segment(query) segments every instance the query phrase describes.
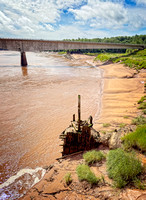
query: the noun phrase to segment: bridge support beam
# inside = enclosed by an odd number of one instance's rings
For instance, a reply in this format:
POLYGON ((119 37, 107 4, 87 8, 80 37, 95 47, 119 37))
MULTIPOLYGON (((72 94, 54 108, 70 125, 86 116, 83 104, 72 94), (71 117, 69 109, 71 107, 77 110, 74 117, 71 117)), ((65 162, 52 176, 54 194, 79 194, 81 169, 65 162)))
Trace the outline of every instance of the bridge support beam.
POLYGON ((21 66, 27 66, 28 64, 27 65, 27 60, 25 52, 21 52, 21 66))

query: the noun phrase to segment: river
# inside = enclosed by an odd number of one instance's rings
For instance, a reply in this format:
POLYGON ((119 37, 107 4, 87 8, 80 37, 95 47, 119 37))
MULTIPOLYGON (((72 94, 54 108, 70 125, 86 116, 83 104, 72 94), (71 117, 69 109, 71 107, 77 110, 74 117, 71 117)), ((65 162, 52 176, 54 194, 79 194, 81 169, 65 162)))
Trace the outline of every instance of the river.
POLYGON ((99 106, 101 99, 101 73, 100 68, 86 65, 82 66, 75 64, 75 65, 65 58, 54 53, 35 53, 31 52, 27 53, 28 67, 20 67, 20 52, 0 51, 0 134, 0 199, 15 199, 19 197, 29 189, 33 185, 42 178, 45 172, 42 167, 47 166, 55 161, 56 158, 61 156, 61 150, 59 136, 62 131, 69 125, 73 114, 77 114, 77 97, 79 93, 81 96, 81 119, 87 119, 91 114, 94 118, 98 117, 99 106))

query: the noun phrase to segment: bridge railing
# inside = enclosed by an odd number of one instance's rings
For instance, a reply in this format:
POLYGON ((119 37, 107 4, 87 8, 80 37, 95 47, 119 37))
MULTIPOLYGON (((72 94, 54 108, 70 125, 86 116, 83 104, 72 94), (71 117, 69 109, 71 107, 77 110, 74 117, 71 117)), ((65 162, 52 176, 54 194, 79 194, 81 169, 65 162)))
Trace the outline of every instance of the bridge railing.
POLYGON ((68 41, 50 40, 42 40, 24 39, 18 39, 4 38, 0 38, 0 49, 16 51, 38 51, 57 50, 61 50, 80 49, 142 49, 146 48, 146 45, 142 44, 130 44, 112 43, 105 43, 87 42, 68 41))

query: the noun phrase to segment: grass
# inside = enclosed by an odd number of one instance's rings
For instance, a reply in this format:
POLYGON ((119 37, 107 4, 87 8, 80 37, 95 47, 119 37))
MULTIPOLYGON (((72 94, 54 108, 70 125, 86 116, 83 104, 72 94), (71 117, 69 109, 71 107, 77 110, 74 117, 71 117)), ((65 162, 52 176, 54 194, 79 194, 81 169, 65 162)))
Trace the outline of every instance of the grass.
POLYGON ((141 115, 137 117, 132 120, 132 124, 135 125, 141 125, 146 124, 146 118, 143 116, 141 115))
POLYGON ((99 60, 103 62, 107 61, 112 59, 123 55, 124 54, 110 53, 102 53, 98 54, 98 55, 95 59, 95 60, 99 60))
POLYGON ((128 119, 130 117, 126 115, 122 117, 125 119, 128 119))
POLYGON ((146 189, 145 183, 144 185, 138 178, 135 178, 133 181, 134 185, 137 189, 144 190, 146 189))
POLYGON ((81 181, 85 180, 86 181, 93 185, 93 184, 97 184, 100 180, 100 178, 97 178, 93 172, 91 170, 89 166, 84 164, 79 164, 81 165, 78 165, 76 170, 79 180, 81 181))
POLYGON ((97 53, 83 53, 86 55, 93 56, 97 56, 99 54, 97 53))
POLYGON ((124 151, 125 150, 118 148, 120 149, 112 150, 110 151, 107 157, 107 170, 109 178, 113 179, 114 181, 114 185, 119 188, 125 187, 128 183, 132 182, 142 171, 142 167, 141 162, 137 159, 133 153, 128 153, 124 151))
POLYGON ((109 123, 105 123, 104 122, 103 127, 110 127, 112 125, 109 123))
POLYGON ((63 54, 66 54, 68 52, 64 51, 61 51, 57 53, 61 55, 63 54))
POLYGON ((139 109, 146 109, 146 102, 142 102, 142 104, 141 102, 138 108, 139 109))
POLYGON ((91 150, 93 151, 89 151, 83 154, 83 157, 86 163, 88 164, 92 164, 96 162, 98 162, 104 159, 105 159, 105 154, 103 152, 99 151, 91 150))
POLYGON ((72 181, 71 173, 67 173, 64 177, 66 184, 69 185, 72 181))
POLYGON ((139 104, 143 103, 146 99, 146 95, 142 96, 141 98, 138 102, 138 104, 139 104))
POLYGON ((104 134, 106 134, 106 131, 101 130, 100 132, 104 134))
POLYGON ((122 138, 123 144, 125 149, 127 150, 132 148, 132 147, 136 148, 135 147, 139 149, 144 152, 146 151, 146 124, 144 125, 138 126, 136 130, 135 131, 128 134, 122 138))
POLYGON ((120 128, 123 128, 127 125, 125 123, 121 123, 120 126, 120 128))
POLYGON ((136 51, 138 50, 136 50, 129 54, 127 53, 123 54, 109 53, 104 53, 98 54, 98 55, 95 59, 95 60, 99 60, 103 62, 110 60, 111 61, 115 63, 120 62, 130 67, 130 68, 134 68, 138 70, 142 69, 142 68, 146 69, 146 49, 142 50, 136 51))
POLYGON ((146 109, 145 109, 141 112, 144 112, 142 113, 146 115, 146 109))

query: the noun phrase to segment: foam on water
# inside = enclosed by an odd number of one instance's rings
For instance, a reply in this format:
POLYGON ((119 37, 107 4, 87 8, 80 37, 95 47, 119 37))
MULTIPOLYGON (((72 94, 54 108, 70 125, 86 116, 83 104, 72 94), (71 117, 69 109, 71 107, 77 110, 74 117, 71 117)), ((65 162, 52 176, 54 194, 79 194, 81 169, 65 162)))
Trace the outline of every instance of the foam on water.
POLYGON ((25 194, 29 189, 41 180, 44 176, 46 172, 46 170, 40 167, 35 168, 37 169, 24 169, 20 170, 17 174, 9 178, 7 181, 0 185, 0 199, 9 199, 13 200, 14 199, 19 198, 25 194))

